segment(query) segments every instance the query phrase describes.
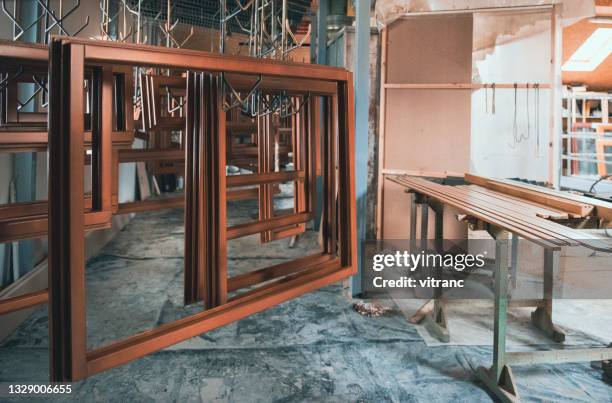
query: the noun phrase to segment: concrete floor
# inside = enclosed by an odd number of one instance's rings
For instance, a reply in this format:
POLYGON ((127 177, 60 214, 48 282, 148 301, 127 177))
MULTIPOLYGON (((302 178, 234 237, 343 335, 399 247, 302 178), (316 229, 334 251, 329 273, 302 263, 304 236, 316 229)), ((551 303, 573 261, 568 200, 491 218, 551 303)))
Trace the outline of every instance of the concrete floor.
MULTIPOLYGON (((442 401, 487 402, 492 398, 475 379, 474 370, 480 365, 490 365, 491 350, 490 346, 450 346, 428 347, 413 326, 397 311, 380 318, 364 318, 352 309, 352 301, 343 296, 342 285, 336 284, 301 297, 128 364, 91 377, 75 384, 71 400, 85 401, 166 402, 232 401, 236 402, 301 401, 433 402, 442 401)), ((182 211, 141 213, 95 257, 88 262, 87 280, 88 346, 92 348, 198 311, 198 306, 182 307, 182 211)), ((523 401, 612 401, 612 387, 602 379, 602 373, 588 364, 537 366, 513 369, 523 401)), ((46 307, 41 307, 10 337, 0 345, 0 382, 45 382, 48 377, 48 322, 46 307)), ((256 235, 230 243, 230 270, 232 275, 317 250, 316 234, 309 230, 295 249, 288 249, 286 239, 261 248, 256 235)), ((241 220, 254 216, 252 207, 237 210, 241 220)))

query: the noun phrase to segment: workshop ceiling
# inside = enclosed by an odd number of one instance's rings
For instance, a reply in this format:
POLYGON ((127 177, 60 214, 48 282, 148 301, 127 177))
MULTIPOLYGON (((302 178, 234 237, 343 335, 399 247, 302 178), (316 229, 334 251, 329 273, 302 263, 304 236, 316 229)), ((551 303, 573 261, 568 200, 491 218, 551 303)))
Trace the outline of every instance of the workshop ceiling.
MULTIPOLYGON (((562 61, 564 65, 580 47, 587 42, 598 29, 612 29, 612 0, 596 0, 596 11, 597 15, 593 18, 587 18, 568 26, 563 29, 563 54, 562 61)), ((598 66, 591 71, 573 71, 563 70, 562 77, 563 84, 582 85, 587 86, 589 90, 596 91, 608 91, 612 90, 612 53, 610 53, 605 58, 598 66)))
MULTIPOLYGON (((202 27, 219 29, 219 0, 173 0, 172 4, 173 10, 172 9, 173 20, 179 19, 180 23, 202 27)), ((292 27, 296 27, 303 19, 310 9, 312 0, 288 0, 288 18, 292 27)), ((167 13, 166 9, 167 0, 142 0, 141 6, 143 14, 147 17, 154 18, 159 15, 160 19, 165 20, 167 13)), ((246 0, 227 0, 227 6, 230 11, 237 9, 239 1, 243 7, 250 2, 246 0)), ((238 18, 243 26, 247 26, 250 13, 243 12, 239 14, 238 18)), ((229 24, 229 29, 233 32, 242 32, 239 25, 234 18, 229 24)), ((127 0, 131 7, 135 7, 138 3, 138 0, 127 0)), ((278 0, 279 8, 282 3, 278 0)))
MULTIPOLYGON (((606 58, 592 71, 570 71, 564 70, 562 73, 563 84, 569 84, 584 85, 593 91, 607 91, 612 89, 612 54, 608 54, 606 58)), ((585 19, 567 27, 563 31, 563 61, 564 65, 572 56, 591 36, 598 29, 612 29, 612 19, 607 20, 585 19)))

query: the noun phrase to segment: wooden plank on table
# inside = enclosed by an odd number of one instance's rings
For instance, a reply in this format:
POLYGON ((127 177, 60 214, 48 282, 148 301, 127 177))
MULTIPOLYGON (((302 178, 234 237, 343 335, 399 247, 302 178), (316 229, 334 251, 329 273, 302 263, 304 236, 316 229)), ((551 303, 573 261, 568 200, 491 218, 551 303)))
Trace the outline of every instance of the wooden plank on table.
POLYGON ((529 200, 551 207, 563 210, 581 217, 585 217, 591 214, 594 210, 594 205, 564 198, 535 190, 509 184, 483 177, 465 173, 465 179, 469 182, 496 191, 529 200))
MULTIPOLYGON (((496 179, 481 177, 490 181, 492 181, 510 185, 521 188, 527 189, 565 199, 594 206, 594 210, 591 214, 601 218, 612 222, 612 203, 598 199, 564 191, 559 191, 541 186, 505 179, 496 179)), ((472 175, 470 176, 474 177, 476 176, 472 175)))
POLYGON ((402 176, 389 177, 390 180, 433 198, 443 203, 451 205, 478 219, 506 229, 542 246, 548 246, 545 244, 561 245, 581 245, 595 250, 607 252, 612 251, 612 245, 599 237, 573 229, 564 226, 530 214, 526 211, 518 210, 512 202, 505 202, 499 199, 487 198, 481 193, 475 191, 471 192, 465 187, 446 186, 418 178, 413 178, 402 176))
POLYGON ((564 219, 568 219, 572 215, 565 211, 544 206, 534 202, 518 198, 518 197, 501 193, 476 185, 461 185, 455 187, 460 188, 464 187, 469 188, 477 192, 496 198, 514 203, 518 207, 531 212, 536 216, 541 218, 564 219))
MULTIPOLYGON (((489 213, 498 220, 502 217, 511 221, 520 227, 534 231, 542 240, 560 241, 561 243, 572 244, 571 237, 564 236, 559 234, 548 226, 549 222, 530 215, 527 215, 520 211, 516 212, 510 204, 497 201, 494 199, 484 200, 479 193, 463 189, 457 189, 453 186, 447 186, 434 184, 438 191, 446 195, 446 197, 464 201, 489 213)), ((419 179, 420 182, 429 182, 424 180, 419 179)), ((564 228, 562 226, 557 227, 564 228)))
MULTIPOLYGON (((500 199, 488 198, 477 191, 472 194, 465 194, 469 197, 474 196, 478 201, 495 207, 498 212, 513 218, 524 225, 537 225, 544 232, 548 233, 553 237, 561 239, 585 239, 596 240, 601 239, 596 236, 573 229, 536 216, 528 212, 517 207, 513 201, 504 201, 500 199)), ((456 191, 453 186, 449 191, 456 191)))
POLYGON ((566 244, 548 240, 541 234, 536 231, 520 227, 505 217, 493 215, 489 212, 478 207, 469 204, 464 201, 449 197, 444 192, 434 191, 423 186, 417 182, 408 181, 402 177, 387 176, 387 179, 426 195, 448 205, 458 209, 466 214, 490 224, 502 227, 512 232, 541 246, 548 247, 559 247, 566 244))

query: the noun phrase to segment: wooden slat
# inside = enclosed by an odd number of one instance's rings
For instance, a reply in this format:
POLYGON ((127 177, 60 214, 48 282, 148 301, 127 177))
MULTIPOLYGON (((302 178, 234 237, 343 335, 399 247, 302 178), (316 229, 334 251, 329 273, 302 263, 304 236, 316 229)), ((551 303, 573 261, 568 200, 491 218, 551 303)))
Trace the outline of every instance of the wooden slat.
POLYGON ((260 233, 269 230, 285 227, 291 225, 304 223, 312 219, 313 217, 312 213, 300 213, 286 216, 276 217, 255 222, 236 225, 227 228, 227 239, 230 240, 249 235, 260 233))
POLYGON ((585 217, 591 214, 594 209, 593 205, 565 198, 552 194, 534 190, 515 185, 515 183, 509 184, 476 175, 469 174, 465 174, 465 179, 469 182, 486 188, 532 201, 551 207, 563 210, 581 217, 585 217))
POLYGON ((587 240, 598 240, 599 238, 589 234, 582 232, 554 223, 518 209, 515 204, 511 201, 500 199, 486 198, 481 194, 476 192, 470 193, 466 193, 466 188, 460 189, 450 186, 444 186, 445 192, 469 199, 470 197, 480 204, 493 206, 491 210, 509 217, 513 219, 518 223, 524 226, 531 227, 538 227, 541 232, 551 237, 562 240, 569 240, 570 243, 591 243, 587 240))
POLYGON ((540 186, 509 180, 496 179, 496 181, 514 186, 532 190, 562 198, 575 201, 581 203, 589 204, 594 206, 594 210, 593 214, 598 217, 612 222, 612 203, 597 199, 563 191, 558 191, 540 186))
POLYGON ((132 162, 155 161, 162 160, 185 160, 185 151, 178 149, 137 149, 119 150, 119 163, 132 162))
POLYGON ((11 298, 5 299, 0 300, 0 315, 24 309, 33 307, 38 305, 47 303, 48 299, 48 289, 37 291, 11 298))
MULTIPOLYGON (((497 205, 493 204, 489 201, 482 201, 470 194, 465 194, 457 191, 451 186, 445 186, 432 183, 438 193, 444 195, 445 197, 460 201, 477 208, 481 211, 486 213, 492 218, 500 223, 507 220, 513 225, 523 229, 537 236, 538 240, 550 242, 560 245, 577 245, 566 237, 561 237, 557 234, 533 223, 533 219, 512 211, 502 205, 497 205)), ((427 183, 429 181, 419 179, 419 181, 427 183)), ((502 227, 504 225, 495 224, 502 227)), ((430 191, 433 189, 429 186, 430 191)))
POLYGON ((228 279, 228 291, 234 291, 254 285, 259 284, 304 270, 306 264, 320 264, 332 260, 332 256, 322 253, 306 256, 299 259, 281 263, 277 265, 266 267, 232 277, 228 279))
POLYGON ((442 203, 451 205, 476 218, 494 225, 504 228, 540 245, 545 246, 552 244, 557 246, 570 245, 582 245, 592 249, 607 252, 612 251, 612 246, 604 240, 596 236, 560 225, 538 216, 539 206, 522 202, 514 197, 502 193, 498 193, 473 186, 446 186, 422 179, 405 176, 390 176, 389 179, 401 185, 435 199, 442 203))
POLYGON ((586 240, 590 239, 595 240, 600 239, 593 235, 575 230, 555 223, 542 218, 530 212, 522 210, 516 206, 514 202, 506 200, 487 197, 477 192, 465 193, 467 189, 455 189, 455 186, 446 191, 461 192, 467 197, 473 197, 479 202, 493 206, 495 210, 516 220, 524 225, 531 226, 537 225, 543 232, 547 233, 551 236, 560 239, 576 239, 586 240))
POLYGON ((184 208, 184 196, 177 196, 179 197, 174 197, 151 199, 133 202, 120 203, 118 209, 117 214, 123 214, 139 212, 178 208, 184 208))
POLYGON ((527 212, 527 211, 536 216, 541 218, 552 219, 568 219, 574 216, 564 211, 543 206, 533 202, 521 199, 515 196, 508 195, 493 191, 483 187, 475 185, 460 185, 455 188, 468 188, 475 192, 497 199, 512 202, 513 206, 519 209, 527 212))
POLYGON ((528 228, 523 228, 507 218, 488 211, 477 206, 474 206, 464 201, 454 199, 446 194, 446 189, 439 191, 429 189, 418 182, 411 181, 401 177, 386 177, 390 180, 403 186, 416 191, 441 202, 449 205, 458 209, 466 214, 490 224, 502 227, 526 239, 545 247, 559 247, 567 244, 565 243, 552 240, 547 240, 545 236, 539 232, 528 228))
POLYGON ((299 171, 271 172, 239 175, 232 175, 227 177, 227 186, 230 187, 265 184, 288 182, 293 181, 303 181, 305 178, 305 172, 301 170, 299 171))

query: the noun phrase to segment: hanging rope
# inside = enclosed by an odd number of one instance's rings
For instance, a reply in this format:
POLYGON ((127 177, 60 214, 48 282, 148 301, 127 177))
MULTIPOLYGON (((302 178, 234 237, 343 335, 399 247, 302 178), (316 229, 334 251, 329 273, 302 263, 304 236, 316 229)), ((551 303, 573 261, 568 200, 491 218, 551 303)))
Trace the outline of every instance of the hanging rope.
POLYGON ((489 112, 488 92, 487 88, 488 86, 489 85, 485 83, 484 85, 485 95, 485 113, 488 114, 489 112))
POLYGON ((530 122, 529 103, 529 85, 527 82, 526 87, 526 107, 527 127, 527 136, 524 138, 527 139, 530 137, 530 126, 531 120, 530 122))
POLYGON ((494 115, 496 110, 495 106, 496 102, 496 84, 494 83, 492 83, 492 114, 494 115))
MULTIPOLYGON (((523 131, 519 133, 518 122, 518 83, 514 83, 514 105, 513 128, 513 132, 512 141, 513 142, 509 143, 510 148, 515 149, 518 144, 525 140, 529 139, 531 135, 531 126, 530 103, 529 99, 530 95, 529 90, 530 88, 528 82, 526 85, 526 109, 525 107, 527 122, 527 128, 526 135, 523 131)), ((538 95, 538 100, 535 102, 538 104, 536 107, 536 121, 539 121, 539 94, 538 95)))
POLYGON ((535 94, 535 100, 536 106, 535 104, 536 128, 536 155, 539 155, 540 143, 540 85, 541 84, 538 83, 534 84, 535 94))

